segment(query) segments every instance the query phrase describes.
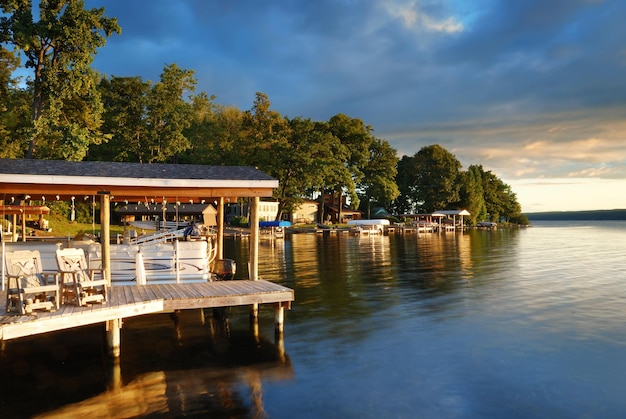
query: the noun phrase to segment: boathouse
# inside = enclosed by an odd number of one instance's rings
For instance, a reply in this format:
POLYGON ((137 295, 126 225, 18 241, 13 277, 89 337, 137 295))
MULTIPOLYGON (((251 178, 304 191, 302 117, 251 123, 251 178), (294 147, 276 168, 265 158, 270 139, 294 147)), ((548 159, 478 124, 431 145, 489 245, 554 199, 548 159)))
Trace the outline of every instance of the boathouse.
POLYGON ((111 209, 114 203, 141 202, 162 204, 181 202, 215 202, 217 210, 216 242, 218 259, 223 259, 224 219, 224 204, 241 198, 250 198, 250 221, 249 280, 214 282, 203 284, 174 284, 162 289, 150 288, 154 285, 123 287, 113 291, 106 305, 95 307, 66 307, 53 313, 17 316, 0 314, 0 341, 100 322, 106 323, 110 354, 119 357, 120 330, 123 318, 168 310, 246 305, 251 305, 253 319, 258 315, 258 304, 274 304, 277 333, 282 331, 283 311, 293 301, 293 290, 258 278, 259 238, 259 203, 261 197, 270 197, 278 184, 277 180, 253 167, 152 164, 89 161, 85 162, 21 159, 0 159, 0 200, 6 202, 23 202, 28 194, 30 199, 46 201, 60 200, 69 201, 74 197, 87 196, 98 199, 101 205, 100 217, 101 229, 102 267, 110 284, 110 231, 111 209))

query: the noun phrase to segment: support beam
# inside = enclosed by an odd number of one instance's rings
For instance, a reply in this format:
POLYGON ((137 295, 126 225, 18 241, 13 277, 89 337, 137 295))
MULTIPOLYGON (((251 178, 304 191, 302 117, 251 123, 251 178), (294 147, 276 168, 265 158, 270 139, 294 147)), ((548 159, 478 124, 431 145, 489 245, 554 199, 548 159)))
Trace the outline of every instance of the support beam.
POLYGON ((98 192, 101 196, 101 212, 100 210, 101 233, 102 266, 105 276, 110 286, 111 282, 110 243, 110 194, 106 192, 98 192))
POLYGON ((22 241, 25 242, 26 242, 26 218, 25 214, 21 214, 21 218, 22 234, 22 241))
POLYGON ((109 356, 116 358, 120 358, 121 348, 121 335, 122 319, 113 319, 106 322, 107 341, 108 351, 109 356))
POLYGON ((259 254, 258 256, 259 248, 259 237, 260 233, 259 222, 259 207, 260 201, 259 197, 251 197, 250 216, 250 247, 249 251, 250 255, 250 265, 249 267, 250 271, 249 280, 258 280, 258 268, 259 254))
POLYGON ((278 335, 282 334, 284 330, 284 305, 281 303, 276 303, 275 306, 275 333, 278 335))
POLYGON ((216 259, 224 259, 224 223, 225 223, 224 210, 225 201, 224 197, 220 197, 218 201, 217 210, 217 235, 216 240, 217 250, 216 259))

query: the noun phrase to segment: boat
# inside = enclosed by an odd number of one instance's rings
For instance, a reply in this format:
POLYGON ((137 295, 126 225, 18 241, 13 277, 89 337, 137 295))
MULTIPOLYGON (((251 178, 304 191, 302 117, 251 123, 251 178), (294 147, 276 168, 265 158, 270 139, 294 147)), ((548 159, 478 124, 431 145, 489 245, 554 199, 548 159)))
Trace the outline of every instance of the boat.
MULTIPOLYGON (((216 247, 212 236, 209 235, 182 241, 183 230, 174 229, 140 236, 126 235, 123 243, 110 244, 111 286, 124 285, 205 282, 215 279, 211 269, 216 257, 216 247)), ((102 245, 96 240, 86 236, 77 240, 52 242, 36 241, 5 243, 5 252, 27 248, 40 251, 43 269, 47 271, 56 271, 56 249, 69 247, 80 248, 84 250, 90 268, 99 269, 102 265, 102 245)))
POLYGON ((350 231, 354 234, 361 235, 383 234, 384 232, 385 226, 389 226, 390 224, 389 220, 385 219, 362 219, 358 220, 349 220, 347 224, 351 227, 350 231))
POLYGON ((496 229, 497 227, 497 223, 493 222, 486 221, 482 221, 477 223, 477 227, 482 228, 492 229, 496 229))
POLYGON ((260 233, 260 238, 284 238, 285 228, 291 226, 291 223, 288 221, 284 221, 259 221, 260 233))

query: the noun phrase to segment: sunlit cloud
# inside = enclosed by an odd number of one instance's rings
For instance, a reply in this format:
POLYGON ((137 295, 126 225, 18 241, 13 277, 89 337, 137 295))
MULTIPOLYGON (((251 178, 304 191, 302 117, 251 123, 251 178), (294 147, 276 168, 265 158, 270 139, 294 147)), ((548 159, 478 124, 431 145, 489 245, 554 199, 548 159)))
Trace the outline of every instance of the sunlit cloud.
POLYGON ((460 32, 464 30, 464 25, 453 17, 438 18, 430 15, 423 11, 417 1, 408 1, 404 2, 388 1, 386 4, 386 8, 390 16, 402 21, 405 27, 412 30, 446 33, 450 34, 460 32))

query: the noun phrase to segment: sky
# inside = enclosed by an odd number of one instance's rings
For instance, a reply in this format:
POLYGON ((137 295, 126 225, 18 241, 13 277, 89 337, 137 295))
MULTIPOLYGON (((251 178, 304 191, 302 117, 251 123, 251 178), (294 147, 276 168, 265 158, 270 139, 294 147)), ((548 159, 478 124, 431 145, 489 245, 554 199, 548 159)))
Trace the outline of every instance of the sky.
POLYGON ((216 103, 251 109, 257 91, 267 94, 273 109, 288 117, 300 116, 324 122, 339 113, 360 119, 373 128, 373 135, 389 142, 398 152, 398 157, 415 154, 423 147, 437 143, 456 156, 464 168, 478 163, 512 187, 524 212, 626 208, 626 24, 626 0, 273 0, 122 0, 85 0, 87 7, 105 7, 105 15, 117 18, 123 33, 111 37, 93 60, 95 69, 110 76, 140 76, 145 80, 157 81, 166 63, 195 71, 198 92, 217 96, 216 103))

